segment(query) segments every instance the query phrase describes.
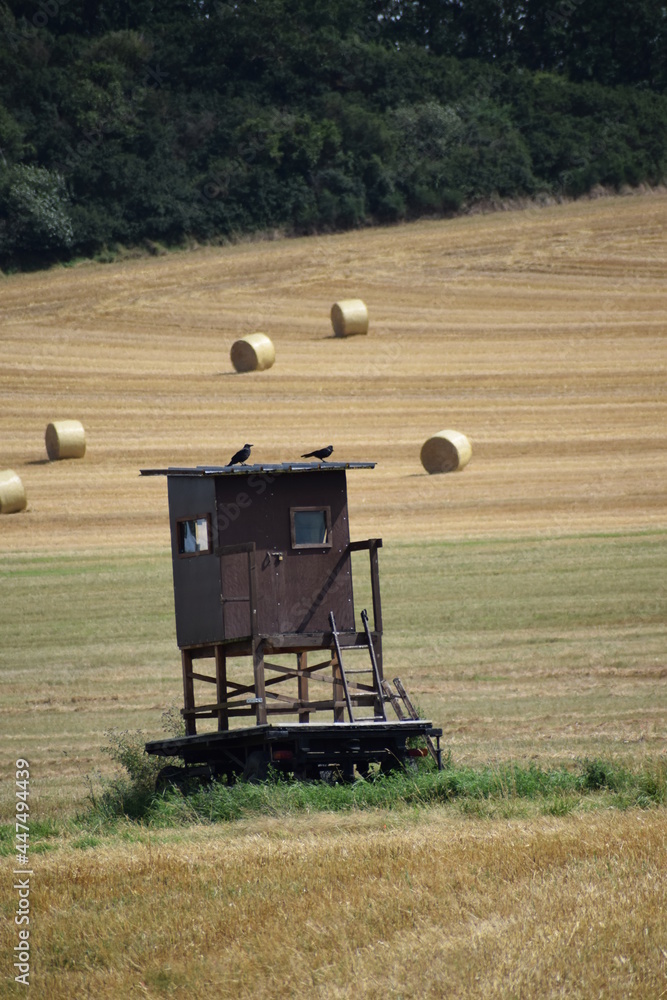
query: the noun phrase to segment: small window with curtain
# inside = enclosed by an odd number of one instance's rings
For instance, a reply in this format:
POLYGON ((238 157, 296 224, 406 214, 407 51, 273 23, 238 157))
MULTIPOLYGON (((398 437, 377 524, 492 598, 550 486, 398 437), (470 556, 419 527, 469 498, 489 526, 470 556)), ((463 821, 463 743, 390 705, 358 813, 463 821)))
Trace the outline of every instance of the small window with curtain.
POLYGON ((318 508, 314 507, 299 507, 290 509, 291 523, 291 539, 293 548, 331 548, 331 516, 329 507, 318 508))
POLYGON ((209 518, 206 516, 189 519, 184 519, 177 521, 178 552, 182 556, 192 556, 211 552, 210 540, 211 536, 209 518))

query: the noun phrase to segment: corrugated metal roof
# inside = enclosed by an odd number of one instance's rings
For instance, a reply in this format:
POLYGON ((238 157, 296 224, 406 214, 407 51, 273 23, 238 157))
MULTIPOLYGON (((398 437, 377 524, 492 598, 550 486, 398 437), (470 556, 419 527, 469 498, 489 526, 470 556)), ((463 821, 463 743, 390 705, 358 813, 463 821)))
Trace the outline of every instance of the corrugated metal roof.
POLYGON ((181 467, 171 467, 164 469, 141 469, 140 474, 144 476, 155 475, 178 476, 233 476, 253 474, 280 474, 310 472, 321 472, 354 469, 374 469, 376 462, 335 462, 298 462, 255 464, 239 464, 231 466, 199 466, 191 468, 181 467))

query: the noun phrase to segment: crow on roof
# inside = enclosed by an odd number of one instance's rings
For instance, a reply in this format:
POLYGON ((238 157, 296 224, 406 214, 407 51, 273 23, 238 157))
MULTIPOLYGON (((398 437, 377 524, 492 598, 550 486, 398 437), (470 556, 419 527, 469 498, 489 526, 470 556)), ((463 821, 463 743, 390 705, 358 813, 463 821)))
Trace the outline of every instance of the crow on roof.
POLYGON ((255 445, 246 443, 241 450, 238 451, 230 460, 228 464, 229 466, 237 464, 244 464, 250 456, 251 449, 255 445))
POLYGON ((327 445, 329 446, 302 455, 303 458, 309 457, 313 457, 322 461, 324 461, 329 458, 333 451, 333 445, 327 445))

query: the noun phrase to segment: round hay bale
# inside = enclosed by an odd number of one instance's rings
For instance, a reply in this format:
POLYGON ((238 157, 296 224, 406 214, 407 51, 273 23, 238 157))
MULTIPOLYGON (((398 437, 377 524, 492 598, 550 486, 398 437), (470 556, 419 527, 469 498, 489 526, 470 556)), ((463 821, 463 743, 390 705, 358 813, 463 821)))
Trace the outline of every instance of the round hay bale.
POLYGON ((0 513, 5 514, 17 512, 24 510, 27 504, 27 500, 25 490, 20 478, 12 469, 0 471, 0 513))
POLYGON ((336 337, 346 337, 352 335, 367 334, 369 321, 367 307, 363 301, 359 299, 342 300, 334 304, 331 309, 331 321, 336 337))
POLYGON ((45 434, 45 441, 48 458, 52 461, 71 458, 81 458, 85 455, 86 447, 85 432, 81 423, 76 420, 63 420, 48 423, 45 434))
POLYGON ((275 348, 269 337, 263 333, 252 333, 234 342, 231 348, 230 355, 233 366, 237 372, 260 371, 270 368, 275 362, 275 348))
POLYGON ((430 438, 423 444, 420 457, 423 466, 429 474, 453 472, 462 470, 468 463, 472 455, 472 449, 468 438, 463 434, 454 430, 443 430, 430 438))

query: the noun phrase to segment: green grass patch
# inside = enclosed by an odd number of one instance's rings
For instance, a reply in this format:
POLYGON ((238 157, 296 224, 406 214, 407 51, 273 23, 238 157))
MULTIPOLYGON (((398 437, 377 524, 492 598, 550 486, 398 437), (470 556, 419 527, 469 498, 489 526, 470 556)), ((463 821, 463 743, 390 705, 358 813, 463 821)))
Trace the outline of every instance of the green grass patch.
MULTIPOLYGON (((51 819, 45 820, 34 820, 29 818, 27 824, 29 828, 29 847, 30 853, 42 853, 52 848, 52 840, 60 835, 61 831, 60 825, 51 819)), ((16 831, 14 823, 0 824, 0 856, 8 856, 14 853, 16 844, 16 831)))
POLYGON ((127 752, 128 736, 124 735, 111 752, 130 763, 130 771, 106 783, 98 795, 92 794, 89 809, 78 818, 78 825, 99 831, 113 827, 120 818, 158 828, 196 823, 225 823, 260 815, 283 816, 313 812, 383 809, 392 810, 457 803, 463 811, 471 815, 516 814, 526 802, 535 803, 542 814, 564 815, 587 803, 587 807, 644 808, 667 805, 667 762, 646 763, 638 771, 608 760, 583 760, 572 768, 513 763, 476 767, 457 765, 449 756, 440 772, 431 760, 423 761, 417 768, 386 775, 379 772, 353 782, 294 781, 275 775, 263 782, 238 782, 230 786, 223 782, 195 783, 185 792, 174 790, 155 792, 147 778, 152 760, 144 767, 137 764, 136 754, 127 752))

